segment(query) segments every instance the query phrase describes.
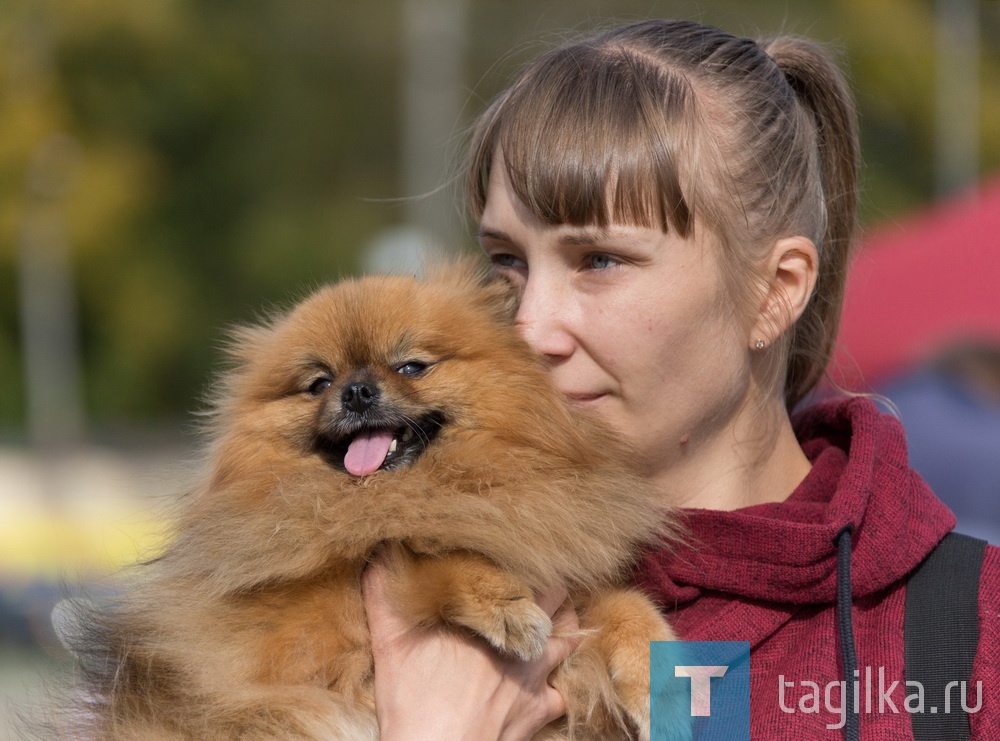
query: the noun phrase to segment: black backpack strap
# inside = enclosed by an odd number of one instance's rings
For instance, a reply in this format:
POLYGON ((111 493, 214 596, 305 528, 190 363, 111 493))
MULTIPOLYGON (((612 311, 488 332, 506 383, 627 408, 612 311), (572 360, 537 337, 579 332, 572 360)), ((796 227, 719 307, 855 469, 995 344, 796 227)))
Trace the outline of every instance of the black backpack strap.
POLYGON ((950 532, 908 578, 905 596, 905 676, 907 682, 919 681, 924 689, 924 712, 910 714, 914 738, 918 741, 963 741, 970 738, 969 718, 963 707, 963 686, 969 705, 975 703, 976 693, 970 681, 979 639, 978 600, 981 569, 987 542, 965 535, 950 532), (949 712, 945 713, 946 692, 950 695, 949 712), (964 681, 964 685, 953 684, 949 691, 947 684, 964 681))

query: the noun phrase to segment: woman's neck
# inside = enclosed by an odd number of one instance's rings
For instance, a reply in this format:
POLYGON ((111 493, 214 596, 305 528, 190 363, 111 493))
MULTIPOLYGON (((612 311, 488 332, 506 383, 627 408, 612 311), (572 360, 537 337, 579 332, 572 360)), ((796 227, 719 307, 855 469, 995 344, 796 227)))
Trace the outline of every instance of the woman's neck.
POLYGON ((799 445, 783 405, 779 401, 765 408, 757 407, 757 413, 751 416, 748 404, 729 426, 702 443, 692 445, 662 470, 652 474, 654 480, 671 502, 680 507, 728 510, 787 499, 810 471, 811 464, 799 445))

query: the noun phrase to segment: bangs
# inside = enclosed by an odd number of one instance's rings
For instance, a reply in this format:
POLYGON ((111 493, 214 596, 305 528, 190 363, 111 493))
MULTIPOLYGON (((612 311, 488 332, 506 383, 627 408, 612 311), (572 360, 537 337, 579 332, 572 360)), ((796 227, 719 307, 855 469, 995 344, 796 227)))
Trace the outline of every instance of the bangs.
POLYGON ((515 195, 538 217, 549 224, 594 225, 602 227, 617 224, 656 228, 687 236, 692 229, 693 208, 683 194, 678 166, 681 149, 691 143, 684 122, 690 120, 694 98, 686 80, 640 55, 622 48, 571 47, 559 49, 540 58, 483 116, 473 138, 468 181, 470 204, 477 219, 485 207, 490 173, 499 152, 515 195))

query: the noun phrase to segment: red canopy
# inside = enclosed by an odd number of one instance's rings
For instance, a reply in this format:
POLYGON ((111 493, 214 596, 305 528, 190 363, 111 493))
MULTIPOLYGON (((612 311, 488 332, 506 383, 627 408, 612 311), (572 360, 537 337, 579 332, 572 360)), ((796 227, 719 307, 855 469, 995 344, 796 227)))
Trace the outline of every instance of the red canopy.
POLYGON ((963 340, 1000 342, 1000 179, 996 179, 967 194, 941 203, 915 215, 878 228, 865 237, 849 276, 839 340, 832 370, 833 378, 850 390, 866 390, 946 346, 963 340))

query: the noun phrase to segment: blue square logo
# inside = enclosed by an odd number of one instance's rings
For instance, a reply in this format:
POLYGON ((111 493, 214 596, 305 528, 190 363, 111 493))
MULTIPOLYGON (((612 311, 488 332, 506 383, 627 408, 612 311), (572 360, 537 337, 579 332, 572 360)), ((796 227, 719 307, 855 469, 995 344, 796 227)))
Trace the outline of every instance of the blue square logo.
POLYGON ((750 741, 750 642, 697 642, 671 641, 651 643, 650 683, 651 741, 750 741))

